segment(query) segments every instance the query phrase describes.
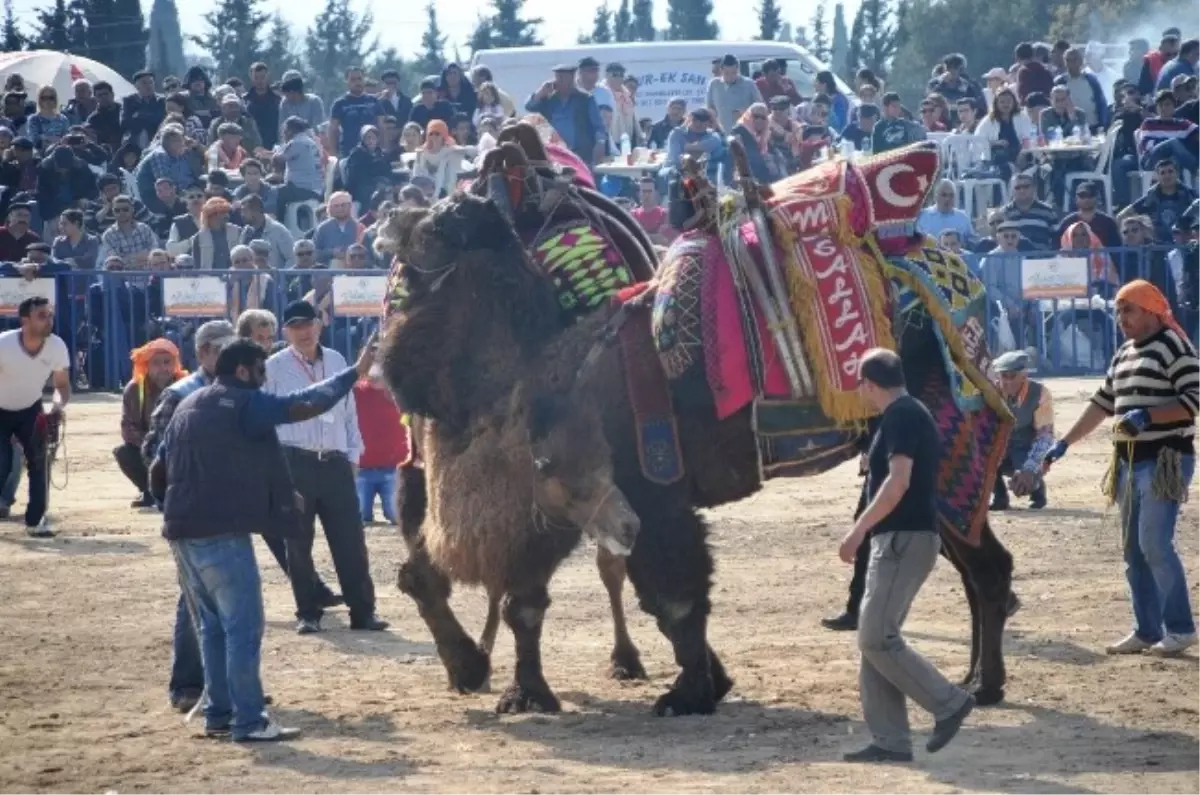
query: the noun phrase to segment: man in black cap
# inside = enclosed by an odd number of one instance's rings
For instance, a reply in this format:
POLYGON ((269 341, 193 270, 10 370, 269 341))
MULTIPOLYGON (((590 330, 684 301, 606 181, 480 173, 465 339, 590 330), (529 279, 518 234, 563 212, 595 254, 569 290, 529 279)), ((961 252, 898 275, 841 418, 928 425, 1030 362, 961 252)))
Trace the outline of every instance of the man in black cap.
POLYGON ((604 83, 600 82, 600 64, 598 60, 590 56, 586 56, 578 62, 576 84, 579 89, 593 96, 598 106, 614 107, 614 98, 611 90, 604 83))
POLYGON ((524 104, 527 111, 540 114, 552 125, 569 149, 590 166, 604 160, 607 149, 608 135, 599 112, 599 104, 594 97, 575 86, 576 67, 569 64, 562 64, 554 68, 554 80, 545 82, 524 104))
POLYGON ((721 60, 721 75, 709 81, 706 98, 706 106, 713 112, 720 132, 726 135, 730 135, 741 114, 753 104, 765 102, 754 81, 740 73, 740 63, 736 55, 728 54, 721 60))
POLYGON ((124 140, 131 140, 143 150, 147 147, 165 118, 165 98, 155 93, 155 74, 148 70, 141 70, 134 75, 134 84, 136 92, 123 98, 120 119, 121 130, 124 140))
POLYGON ((1000 388, 1016 420, 1007 449, 995 482, 991 510, 1006 510, 1011 506, 1004 478, 1010 477, 1009 485, 1016 496, 1031 496, 1030 508, 1037 510, 1046 507, 1046 492, 1042 474, 1042 458, 1055 443, 1053 405, 1050 390, 1043 384, 1030 378, 1027 371, 1029 358, 1025 351, 1010 351, 998 357, 992 364, 998 375, 1000 388))
MULTIPOLYGON (((319 417, 279 428, 278 433, 297 490, 304 502, 298 534, 287 541, 288 568, 297 608, 299 634, 319 632, 323 611, 316 592, 312 554, 316 518, 320 518, 350 616, 350 629, 381 631, 389 625, 375 615, 375 596, 355 482, 355 468, 363 445, 357 422, 356 404, 351 394, 319 417)), ((283 314, 284 335, 290 346, 270 357, 266 366, 266 391, 280 396, 325 379, 347 367, 342 354, 320 345, 321 322, 313 305, 303 300, 289 303, 283 314)))

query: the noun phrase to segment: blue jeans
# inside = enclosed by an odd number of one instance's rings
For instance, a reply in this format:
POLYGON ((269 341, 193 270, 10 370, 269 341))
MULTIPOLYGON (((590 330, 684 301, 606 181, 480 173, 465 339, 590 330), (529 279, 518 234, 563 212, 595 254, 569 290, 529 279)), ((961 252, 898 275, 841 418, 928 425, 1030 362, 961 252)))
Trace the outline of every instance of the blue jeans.
POLYGON ((1139 170, 1139 164, 1136 155, 1126 154, 1113 159, 1110 174, 1113 186, 1114 211, 1131 203, 1133 199, 1132 194, 1133 190, 1130 184, 1130 174, 1139 170))
MULTIPOLYGON (((1172 634, 1190 634, 1195 632, 1185 571, 1174 544, 1175 526, 1179 510, 1179 502, 1154 497, 1151 485, 1157 462, 1152 460, 1132 464, 1133 493, 1127 494, 1130 466, 1124 462, 1119 464, 1119 491, 1124 539, 1124 557, 1134 614, 1134 633, 1146 643, 1156 643, 1162 639, 1165 631, 1172 634)), ((1184 483, 1189 486, 1195 470, 1195 456, 1184 456, 1181 467, 1184 483)))
POLYGON ((172 663, 169 685, 169 694, 172 699, 188 696, 199 696, 204 688, 204 667, 192 617, 189 610, 185 596, 181 593, 178 600, 173 634, 172 663))
POLYGON ((20 485, 21 477, 21 468, 20 463, 23 459, 23 454, 14 442, 10 441, 11 461, 8 477, 0 487, 0 506, 10 508, 15 503, 16 495, 20 485))
POLYGON ((264 630, 264 616, 260 576, 250 535, 232 534, 200 539, 174 540, 171 544, 188 600, 196 614, 200 628, 200 644, 204 669, 206 729, 229 728, 234 739, 240 739, 261 726, 265 719, 263 691, 260 676, 261 646, 264 630))
POLYGON ((1153 147, 1143 156, 1142 165, 1144 170, 1154 171, 1160 161, 1170 158, 1176 161, 1180 170, 1196 175, 1198 164, 1198 157, 1187 146, 1182 139, 1172 138, 1161 142, 1153 147))
POLYGON ((396 515, 396 481, 397 477, 395 468, 373 468, 369 469, 359 469, 355 479, 361 519, 365 522, 373 522, 373 508, 376 495, 380 497, 385 519, 394 526, 397 522, 396 515))

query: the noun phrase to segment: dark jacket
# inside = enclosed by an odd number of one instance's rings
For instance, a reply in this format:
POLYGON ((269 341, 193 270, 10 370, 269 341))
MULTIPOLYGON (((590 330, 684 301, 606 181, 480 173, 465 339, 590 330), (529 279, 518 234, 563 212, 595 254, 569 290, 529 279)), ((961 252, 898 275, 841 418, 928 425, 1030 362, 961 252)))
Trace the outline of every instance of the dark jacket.
POLYGON ((123 136, 131 138, 140 146, 144 147, 152 140, 165 117, 165 99, 157 94, 148 99, 143 99, 139 94, 135 93, 123 98, 120 114, 120 129, 123 136), (139 140, 144 133, 145 140, 139 140))
POLYGON ((370 151, 360 144, 353 149, 345 162, 345 188, 362 208, 369 208, 372 196, 380 182, 390 183, 392 172, 391 163, 380 149, 370 151))
POLYGON ((55 163, 56 158, 51 157, 43 160, 38 169, 37 200, 43 220, 53 219, 80 200, 95 200, 98 196, 98 192, 95 174, 81 158, 74 157, 71 167, 65 172, 59 170, 55 163))
POLYGON ((268 87, 266 94, 258 95, 252 87, 243 98, 247 113, 253 118, 256 123, 261 139, 261 147, 272 150, 278 142, 281 122, 279 115, 282 96, 268 87))
POLYGON ((669 117, 665 117, 652 125, 648 144, 661 150, 665 150, 671 133, 679 125, 672 122, 669 117))
POLYGON ((98 143, 113 152, 120 146, 122 137, 121 118, 121 106, 115 102, 107 107, 99 107, 88 116, 86 123, 95 130, 98 143))
POLYGON ((299 526, 299 514, 286 461, 275 431, 248 436, 243 430, 242 414, 256 389, 232 379, 219 378, 210 386, 202 388, 181 400, 164 434, 166 475, 163 536, 168 539, 198 539, 227 534, 265 533, 291 535, 299 526))
POLYGON ((430 121, 436 119, 442 120, 449 125, 452 121, 455 113, 454 106, 446 100, 439 99, 434 102, 433 106, 428 107, 419 102, 413 104, 408 120, 419 125, 424 130, 430 121))
POLYGON ((473 86, 457 64, 447 64, 442 71, 439 81, 437 94, 439 98, 447 100, 454 108, 456 112, 464 114, 469 118, 473 118, 478 104, 476 93, 473 86), (457 97, 452 97, 446 78, 446 72, 452 68, 459 68, 461 79, 459 85, 459 93, 457 97))

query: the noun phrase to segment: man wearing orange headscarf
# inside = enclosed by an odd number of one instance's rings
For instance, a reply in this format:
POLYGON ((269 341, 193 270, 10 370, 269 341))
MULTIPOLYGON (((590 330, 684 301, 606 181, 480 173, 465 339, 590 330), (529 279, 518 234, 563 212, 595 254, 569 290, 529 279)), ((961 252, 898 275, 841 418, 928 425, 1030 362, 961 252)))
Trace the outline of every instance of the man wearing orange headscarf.
POLYGON ((131 352, 134 374, 124 390, 121 423, 122 444, 112 451, 121 472, 139 489, 139 496, 131 503, 134 508, 153 507, 155 503, 149 492, 148 470, 141 454, 141 446, 150 424, 150 417, 162 391, 176 381, 186 376, 187 372, 181 368, 179 351, 172 342, 160 337, 131 352))
POLYGON ((1113 462, 1103 492, 1120 505, 1126 570, 1134 614, 1133 633, 1106 648, 1111 655, 1147 652, 1160 656, 1176 656, 1197 642, 1185 572, 1174 544, 1175 524, 1195 470, 1195 420, 1200 404, 1200 362, 1187 334, 1175 319, 1165 296, 1152 283, 1137 279, 1122 287, 1116 297, 1117 320, 1126 339, 1116 352, 1104 383, 1073 427, 1043 458, 1044 469, 1064 455, 1070 445, 1083 439, 1109 417, 1115 417, 1113 462))

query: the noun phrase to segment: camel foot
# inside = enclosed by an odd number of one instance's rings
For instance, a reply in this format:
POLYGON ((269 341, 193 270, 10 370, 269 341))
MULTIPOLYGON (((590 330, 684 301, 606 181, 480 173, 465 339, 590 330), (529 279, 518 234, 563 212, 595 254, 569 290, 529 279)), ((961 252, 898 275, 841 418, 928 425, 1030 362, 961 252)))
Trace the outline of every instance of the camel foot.
POLYGON ((733 689, 734 681, 728 677, 723 665, 715 653, 710 651, 710 672, 712 679, 715 699, 718 703, 733 689))
POLYGON ((648 676, 640 660, 640 656, 637 650, 632 648, 627 649, 613 648, 609 670, 609 676, 615 680, 622 681, 645 680, 648 676))
POLYGON ((716 711, 717 700, 711 677, 705 676, 701 682, 698 677, 686 677, 681 674, 672 688, 657 699, 653 709, 654 716, 669 717, 689 715, 705 715, 712 714, 716 711))
POLYGON ((518 714, 530 712, 547 713, 557 713, 561 711, 561 704, 547 686, 527 687, 514 682, 503 693, 496 707, 496 712, 500 714, 518 714))
POLYGON ((986 687, 980 685, 968 689, 976 699, 976 705, 981 707, 997 705, 1003 701, 1005 696, 1005 690, 1001 687, 986 687))
POLYGON ((449 678, 451 688, 462 694, 479 692, 488 683, 490 676, 490 656, 467 638, 462 643, 457 643, 449 649, 442 656, 449 678))

